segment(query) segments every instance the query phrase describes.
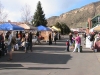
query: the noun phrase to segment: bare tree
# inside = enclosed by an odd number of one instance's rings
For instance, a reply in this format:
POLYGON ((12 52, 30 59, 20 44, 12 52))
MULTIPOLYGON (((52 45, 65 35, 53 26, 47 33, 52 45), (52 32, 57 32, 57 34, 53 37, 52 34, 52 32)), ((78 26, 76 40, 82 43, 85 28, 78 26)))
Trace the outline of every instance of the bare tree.
POLYGON ((29 5, 26 4, 23 8, 22 6, 21 13, 21 17, 23 22, 28 23, 29 23, 29 22, 31 19, 30 12, 31 14, 29 5))
POLYGON ((8 15, 5 11, 4 13, 4 8, 2 4, 1 3, 0 1, 0 22, 5 22, 7 18, 8 15))

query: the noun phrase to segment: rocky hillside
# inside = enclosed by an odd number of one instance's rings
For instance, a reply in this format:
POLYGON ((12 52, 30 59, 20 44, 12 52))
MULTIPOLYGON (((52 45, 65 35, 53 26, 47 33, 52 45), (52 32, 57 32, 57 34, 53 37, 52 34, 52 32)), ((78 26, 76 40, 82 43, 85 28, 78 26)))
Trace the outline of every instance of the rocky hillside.
POLYGON ((57 22, 62 22, 66 23, 69 27, 86 27, 86 25, 88 18, 91 18, 98 14, 100 14, 100 1, 96 2, 95 2, 87 5, 80 8, 76 9, 70 11, 60 15, 61 16, 54 16, 47 19, 48 23, 48 26, 52 26, 53 25, 57 22))

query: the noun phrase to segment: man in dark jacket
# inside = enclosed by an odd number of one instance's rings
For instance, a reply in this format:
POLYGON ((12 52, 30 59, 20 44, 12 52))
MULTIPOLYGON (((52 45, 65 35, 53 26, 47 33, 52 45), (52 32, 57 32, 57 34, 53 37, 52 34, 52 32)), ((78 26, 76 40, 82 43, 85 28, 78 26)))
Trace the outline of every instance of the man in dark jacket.
POLYGON ((32 53, 32 35, 31 31, 28 35, 28 49, 30 49, 32 53))
POLYGON ((73 36, 71 32, 69 35, 69 41, 71 46, 73 42, 73 38, 72 40, 73 36))
POLYGON ((51 32, 49 35, 49 45, 53 44, 52 43, 51 32))

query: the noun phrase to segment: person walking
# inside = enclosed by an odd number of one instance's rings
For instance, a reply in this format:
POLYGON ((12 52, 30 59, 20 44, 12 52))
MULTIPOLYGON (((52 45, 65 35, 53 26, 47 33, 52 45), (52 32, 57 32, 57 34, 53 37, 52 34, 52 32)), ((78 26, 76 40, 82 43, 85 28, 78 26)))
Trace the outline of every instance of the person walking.
POLYGON ((49 35, 49 45, 53 44, 52 43, 51 32, 49 35))
POLYGON ((78 47, 78 52, 80 52, 81 40, 80 36, 78 35, 80 34, 76 34, 76 36, 74 40, 75 40, 75 47, 73 52, 77 52, 76 51, 78 47))
POLYGON ((27 53, 28 47, 28 33, 26 31, 25 36, 25 53, 27 53))
POLYGON ((33 51, 32 48, 32 34, 31 31, 28 35, 28 49, 32 50, 30 51, 32 52, 33 51))
POLYGON ((90 49, 93 50, 94 48, 94 46, 95 34, 96 33, 93 32, 89 33, 89 35, 87 37, 90 42, 89 45, 90 43, 90 49))
POLYGON ((54 41, 56 45, 57 36, 57 32, 55 32, 54 41))
POLYGON ((52 39, 54 42, 55 33, 53 30, 52 35, 52 39))
POLYGON ((84 46, 86 43, 86 36, 87 38, 85 31, 83 35, 84 41, 84 46))
POLYGON ((69 33, 69 40, 71 46, 73 42, 73 37, 72 33, 69 33))
POLYGON ((11 31, 8 31, 8 35, 9 35, 7 40, 9 41, 7 43, 8 47, 7 45, 8 51, 9 56, 8 61, 12 60, 12 53, 13 45, 11 44, 12 38, 12 36, 11 31))
POLYGON ((37 32, 36 35, 38 44, 41 44, 40 39, 40 32, 37 32))
POLYGON ((21 40, 21 47, 23 51, 25 48, 25 36, 23 36, 21 40))
POLYGON ((67 40, 66 43, 66 50, 65 51, 69 52, 69 40, 67 40))

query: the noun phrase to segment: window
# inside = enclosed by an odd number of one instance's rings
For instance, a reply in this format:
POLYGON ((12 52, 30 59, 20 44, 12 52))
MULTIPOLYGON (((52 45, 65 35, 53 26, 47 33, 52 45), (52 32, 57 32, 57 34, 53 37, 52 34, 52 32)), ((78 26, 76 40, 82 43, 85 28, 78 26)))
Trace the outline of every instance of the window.
POLYGON ((100 23, 100 15, 98 18, 98 23, 100 23))

